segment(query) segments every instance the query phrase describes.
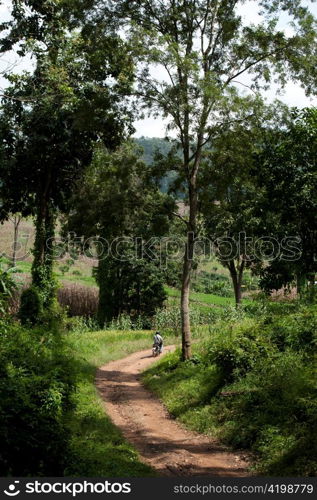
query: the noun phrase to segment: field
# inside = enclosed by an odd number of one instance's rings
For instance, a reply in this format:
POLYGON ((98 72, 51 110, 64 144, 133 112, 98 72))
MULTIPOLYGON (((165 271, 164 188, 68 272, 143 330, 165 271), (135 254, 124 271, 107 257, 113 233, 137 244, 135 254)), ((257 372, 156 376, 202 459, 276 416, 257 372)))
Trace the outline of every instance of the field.
MULTIPOLYGON (((192 304, 204 306, 234 306, 234 299, 232 298, 222 297, 217 295, 200 293, 194 292, 190 292, 190 301, 192 304)), ((181 294, 180 290, 174 289, 175 288, 166 287, 166 291, 169 298, 180 298, 181 294)))
MULTIPOLYGON (((61 303, 69 308, 72 315, 85 314, 91 316, 97 309, 98 292, 95 279, 92 275, 93 267, 97 265, 97 261, 81 255, 75 260, 70 258, 69 253, 54 263, 54 274, 61 286, 59 293, 61 303), (86 287, 91 288, 90 292, 86 287)), ((34 238, 34 226, 31 219, 21 220, 19 231, 19 251, 17 257, 17 280, 20 284, 28 282, 31 274, 32 260, 32 254, 31 250, 34 238)), ((207 314, 213 307, 234 307, 234 298, 209 293, 200 293, 192 291, 190 295, 190 300, 192 307, 201 312, 207 314)), ((0 242, 4 261, 9 265, 12 252, 13 226, 12 222, 8 221, 0 226, 0 242)), ((213 270, 214 274, 230 281, 228 270, 215 260, 202 263, 202 270, 206 272, 213 270)), ((166 286, 165 290, 168 297, 167 306, 179 306, 180 290, 166 286)), ((251 300, 245 296, 243 303, 248 304, 251 300)))
MULTIPOLYGON (((96 286, 95 280, 92 276, 92 268, 97 265, 97 261, 88 257, 80 256, 74 260, 70 258, 69 254, 67 254, 55 262, 54 269, 56 278, 61 282, 74 282, 86 286, 96 286)), ((34 240, 34 225, 32 219, 22 219, 19 230, 17 260, 17 269, 21 274, 30 275, 32 264, 32 248, 34 240)), ((12 222, 7 221, 0 225, 0 244, 1 254, 5 257, 5 261, 9 263, 12 257, 13 239, 14 230, 12 222)))

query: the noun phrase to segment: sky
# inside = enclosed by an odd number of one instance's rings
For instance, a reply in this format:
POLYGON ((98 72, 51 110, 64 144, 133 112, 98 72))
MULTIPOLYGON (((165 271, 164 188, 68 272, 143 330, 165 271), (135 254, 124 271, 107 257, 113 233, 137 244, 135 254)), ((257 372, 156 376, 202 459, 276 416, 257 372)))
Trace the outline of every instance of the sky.
MULTIPOLYGON (((277 87, 272 85, 270 91, 266 92, 267 101, 272 101, 277 97, 288 105, 293 106, 301 107, 317 105, 317 97, 310 99, 306 97, 303 89, 298 85, 291 82, 285 88, 282 96, 277 94, 277 87)), ((146 117, 145 119, 137 121, 134 124, 136 131, 134 135, 137 137, 143 136, 152 137, 165 137, 166 133, 166 126, 167 122, 158 117, 146 117)), ((32 61, 27 57, 22 60, 12 53, 8 53, 0 58, 0 94, 7 84, 7 81, 2 77, 1 73, 6 70, 13 67, 15 72, 20 72, 24 70, 29 70, 32 66, 32 61)), ((244 5, 240 8, 240 14, 243 17, 245 24, 255 23, 261 19, 258 13, 258 2, 247 0, 244 5)), ((12 0, 0 0, 0 23, 9 20, 9 7, 12 0)), ((317 16, 317 4, 306 1, 310 6, 310 10, 317 16)), ((283 18, 280 26, 287 30, 290 29, 287 18, 283 18)), ((158 69, 154 68, 153 75, 159 79, 158 69)))
MULTIPOLYGON (((313 98, 307 98, 303 89, 297 84, 291 82, 286 85, 282 95, 277 95, 277 86, 272 85, 270 90, 264 94, 267 97, 268 101, 272 101, 277 98, 290 106, 296 106, 300 108, 313 105, 317 106, 317 97, 313 98)), ((136 130, 135 136, 138 137, 142 136, 165 137, 166 135, 166 126, 167 122, 157 118, 149 117, 134 123, 136 130)), ((255 23, 259 22, 261 18, 258 13, 258 2, 252 1, 246 1, 244 5, 240 9, 240 14, 243 18, 245 24, 255 23)), ((308 0, 305 4, 309 5, 311 11, 317 18, 317 4, 312 3, 308 0)), ((288 21, 285 17, 281 22, 281 26, 285 30, 292 30, 288 25, 288 21)))

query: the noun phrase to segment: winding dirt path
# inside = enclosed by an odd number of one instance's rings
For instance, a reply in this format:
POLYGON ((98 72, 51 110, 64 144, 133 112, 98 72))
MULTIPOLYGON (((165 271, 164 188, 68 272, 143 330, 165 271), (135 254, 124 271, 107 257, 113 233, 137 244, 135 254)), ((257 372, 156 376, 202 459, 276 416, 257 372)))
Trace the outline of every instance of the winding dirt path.
MULTIPOLYGON (((229 452, 217 442, 204 436, 185 429, 170 416, 164 406, 154 395, 144 388, 140 381, 140 374, 156 360, 150 354, 150 350, 135 353, 123 359, 111 362, 99 369, 96 376, 96 385, 104 402, 107 413, 115 424, 120 428, 127 440, 131 442, 139 452, 142 460, 151 466, 164 476, 213 476, 240 477, 249 475, 246 469, 247 465, 241 457, 236 454, 229 452)), ((165 347, 165 353, 173 351, 174 346, 165 347)))

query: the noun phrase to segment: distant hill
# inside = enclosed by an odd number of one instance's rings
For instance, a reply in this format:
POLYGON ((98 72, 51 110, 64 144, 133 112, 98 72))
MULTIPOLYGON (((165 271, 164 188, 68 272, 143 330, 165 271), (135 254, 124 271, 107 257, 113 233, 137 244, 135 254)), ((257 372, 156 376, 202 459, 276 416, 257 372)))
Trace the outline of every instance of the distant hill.
MULTIPOLYGON (((143 148, 144 152, 143 157, 143 161, 149 166, 154 164, 154 157, 156 152, 158 151, 164 155, 167 155, 172 148, 172 144, 166 140, 162 138, 152 137, 143 137, 139 138, 134 139, 137 144, 143 148)), ((174 180, 176 176, 176 173, 171 172, 161 180, 160 187, 162 192, 166 193, 170 185, 174 180)), ((181 199, 182 197, 181 193, 180 195, 181 199)))
POLYGON ((154 156, 156 151, 160 151, 164 155, 170 151, 172 146, 169 142, 162 138, 151 137, 142 137, 140 138, 135 138, 136 143, 143 148, 144 152, 143 158, 144 162, 148 165, 152 165, 154 160, 154 156))

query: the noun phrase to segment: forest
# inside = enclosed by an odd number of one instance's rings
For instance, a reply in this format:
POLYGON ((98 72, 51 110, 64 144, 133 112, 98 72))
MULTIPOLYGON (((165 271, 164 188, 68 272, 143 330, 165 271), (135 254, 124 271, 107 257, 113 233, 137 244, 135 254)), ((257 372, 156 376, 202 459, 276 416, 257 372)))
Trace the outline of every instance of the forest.
POLYGON ((317 316, 317 107, 317 11, 312 2, 299 0, 262 0, 258 2, 235 0, 1 0, 0 9, 0 477, 111 477, 216 476, 317 477, 317 316), (152 357, 153 335, 159 331, 165 343, 159 358, 152 357), (158 138, 148 125, 150 117, 163 125, 165 134, 158 138), (291 83, 294 95, 291 105, 282 96, 291 83), (298 91, 305 93, 304 106, 295 100, 298 91), (254 11, 253 21, 245 15, 246 7, 254 11))

